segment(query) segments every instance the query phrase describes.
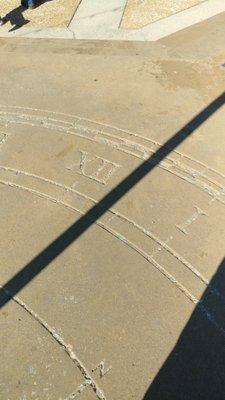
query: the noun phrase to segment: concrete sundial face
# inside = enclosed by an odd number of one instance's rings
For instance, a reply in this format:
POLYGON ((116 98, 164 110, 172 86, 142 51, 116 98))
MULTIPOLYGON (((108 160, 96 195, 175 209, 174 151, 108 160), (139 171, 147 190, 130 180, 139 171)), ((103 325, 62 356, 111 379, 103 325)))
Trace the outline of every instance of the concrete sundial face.
MULTIPOLYGON (((198 160, 174 150, 102 215, 33 279, 2 309, 1 318, 5 331, 1 330, 1 350, 8 361, 12 385, 7 384, 7 372, 1 372, 0 392, 3 398, 79 399, 143 399, 146 390, 173 347, 213 276, 223 256, 223 248, 225 193, 225 176, 198 160), (210 243, 217 241, 217 253, 210 243)), ((34 109, 0 106, 0 113, 0 166, 1 216, 4 226, 1 232, 1 251, 2 257, 1 284, 9 280, 77 220, 91 209, 140 165, 157 151, 161 144, 144 136, 70 115, 34 109)), ((204 316, 217 330, 219 325, 212 311, 199 306, 204 316)), ((212 287, 211 296, 216 298, 217 293, 212 287)))

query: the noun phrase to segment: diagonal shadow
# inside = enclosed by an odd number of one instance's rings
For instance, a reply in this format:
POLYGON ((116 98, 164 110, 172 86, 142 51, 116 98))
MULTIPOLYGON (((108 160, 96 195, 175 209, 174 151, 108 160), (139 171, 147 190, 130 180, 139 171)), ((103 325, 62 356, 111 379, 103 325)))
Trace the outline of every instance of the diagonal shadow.
POLYGON ((168 156, 170 152, 174 150, 211 116, 225 104, 225 92, 224 92, 198 114, 188 123, 168 140, 151 156, 125 178, 113 189, 100 200, 98 204, 94 205, 86 214, 81 217, 64 232, 50 244, 39 254, 34 258, 16 274, 0 289, 0 308, 6 303, 31 281, 67 248, 89 228, 109 209, 115 204, 127 193, 142 179, 158 165, 164 158, 168 156))
POLYGON ((224 258, 210 283, 211 289, 207 288, 185 327, 172 351, 154 379, 143 399, 144 400, 221 400, 225 398, 225 321, 224 303, 225 283, 225 258, 224 258), (212 288, 218 291, 219 296, 212 293, 212 288), (218 325, 216 326, 210 318, 211 314, 218 325), (207 309, 207 313, 202 313, 201 308, 207 309))

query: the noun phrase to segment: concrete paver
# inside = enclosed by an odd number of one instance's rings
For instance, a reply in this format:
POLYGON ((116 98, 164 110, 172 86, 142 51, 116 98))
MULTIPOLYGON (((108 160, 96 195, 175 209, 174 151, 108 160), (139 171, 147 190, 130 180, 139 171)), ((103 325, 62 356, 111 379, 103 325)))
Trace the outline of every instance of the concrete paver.
POLYGON ((10 20, 6 26, 11 25, 11 29, 17 29, 16 27, 26 26, 33 27, 66 27, 70 22, 81 0, 50 0, 44 1, 34 10, 27 10, 20 6, 20 2, 17 0, 7 0, 1 3, 0 15, 5 16, 10 20))
POLYGON ((207 0, 203 1, 195 0, 190 0, 171 2, 159 2, 139 1, 113 0, 93 2, 92 0, 79 0, 68 2, 57 0, 49 0, 38 2, 35 10, 30 11, 22 7, 14 0, 7 0, 2 7, 1 12, 5 16, 0 32, 0 37, 56 38, 73 39, 104 40, 147 41, 155 41, 208 19, 225 12, 225 4, 223 0, 207 0))
POLYGON ((122 20, 121 27, 127 29, 137 29, 163 18, 165 18, 169 16, 194 6, 203 2, 204 0, 155 0, 128 0, 122 20))
POLYGON ((125 43, 12 39, 0 39, 1 104, 0 109, 0 219, 4 229, 0 230, 0 283, 7 291, 1 294, 1 348, 7 368, 2 364, 0 393, 3 398, 79 399, 136 400, 162 399, 187 397, 197 400, 200 394, 207 398, 224 393, 224 349, 223 279, 215 279, 219 266, 223 267, 225 223, 225 165, 223 161, 225 140, 222 130, 225 121, 223 97, 215 101, 224 91, 224 15, 156 43, 125 43), (126 178, 148 158, 145 177, 140 171, 127 182, 126 178), (15 298, 4 304, 9 292, 15 298), (175 136, 182 139, 179 144, 170 139, 175 136), (210 386, 203 380, 206 373, 210 386), (173 382, 179 373, 179 382, 173 382))

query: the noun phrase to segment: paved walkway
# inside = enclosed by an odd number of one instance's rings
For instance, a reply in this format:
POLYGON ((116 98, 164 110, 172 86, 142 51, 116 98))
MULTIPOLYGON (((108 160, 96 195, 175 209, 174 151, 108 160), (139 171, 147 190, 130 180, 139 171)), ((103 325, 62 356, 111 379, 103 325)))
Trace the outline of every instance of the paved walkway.
POLYGON ((20 6, 20 0, 6 0, 1 3, 1 15, 6 15, 8 22, 6 28, 11 29, 14 31, 21 29, 23 26, 28 25, 30 29, 35 27, 39 28, 61 27, 65 28, 69 25, 80 2, 80 0, 52 0, 42 1, 40 5, 35 10, 28 10, 20 6))
POLYGON ((0 29, 0 36, 6 37, 17 36, 21 37, 82 39, 105 40, 155 41, 200 22, 208 19, 225 11, 225 4, 224 0, 180 0, 166 1, 162 0, 158 1, 143 0, 102 0, 98 1, 88 0, 55 0, 43 1, 39 7, 31 11, 27 11, 18 6, 18 0, 7 0, 1 7, 1 12, 6 14, 8 23, 0 29))
POLYGON ((0 38, 0 66, 1 88, 0 125, 0 289, 0 398, 6 400, 138 400, 223 399, 225 390, 224 342, 225 338, 224 300, 225 174, 224 152, 225 96, 225 15, 220 15, 153 43, 83 41, 0 38))
POLYGON ((205 0, 140 0, 128 0, 125 8, 123 18, 121 22, 121 27, 128 29, 137 29, 154 22, 188 9, 201 3, 205 0))

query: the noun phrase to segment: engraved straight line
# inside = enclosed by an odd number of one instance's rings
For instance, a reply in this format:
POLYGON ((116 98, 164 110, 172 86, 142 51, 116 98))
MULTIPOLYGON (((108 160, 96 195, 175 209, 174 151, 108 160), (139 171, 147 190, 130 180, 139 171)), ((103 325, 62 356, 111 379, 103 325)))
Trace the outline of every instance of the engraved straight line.
MULTIPOLYGON (((201 275, 199 271, 195 268, 186 260, 178 253, 157 237, 154 234, 138 224, 134 221, 117 211, 113 209, 108 210, 116 217, 127 222, 153 240, 180 262, 187 268, 207 286, 209 282, 205 277, 201 275)), ((6 167, 0 165, 0 169, 7 171, 15 172, 15 173, 38 179, 39 180, 61 188, 67 191, 67 192, 71 192, 76 194, 88 200, 89 200, 95 204, 99 203, 89 196, 82 193, 77 190, 61 184, 59 183, 43 177, 23 171, 12 168, 6 167)), ((63 203, 61 199, 60 201, 63 203)))
POLYGON ((34 311, 23 301, 18 297, 11 294, 8 290, 4 289, 4 287, 0 285, 1 290, 5 291, 6 296, 8 296, 24 310, 38 323, 46 330, 63 349, 73 362, 78 368, 86 380, 90 382, 90 385, 100 400, 106 400, 102 390, 98 386, 84 365, 78 357, 73 350, 72 346, 66 343, 62 336, 58 334, 58 332, 53 328, 41 317, 34 311))
MULTIPOLYGON (((107 139, 96 137, 91 138, 74 131, 72 132, 66 128, 53 125, 49 123, 38 124, 32 123, 28 121, 12 121, 12 120, 8 123, 13 123, 32 126, 33 127, 40 126, 45 129, 50 129, 56 131, 62 132, 69 135, 76 136, 83 138, 90 141, 108 145, 109 146, 114 148, 118 151, 131 155, 139 159, 144 160, 147 158, 142 157, 135 153, 127 150, 119 148, 118 144, 107 140, 107 139)), ((164 170, 173 175, 174 175, 200 189, 207 193, 210 196, 214 196, 215 200, 223 204, 225 203, 220 197, 220 189, 225 189, 222 185, 206 176, 204 170, 204 176, 196 170, 196 176, 202 176, 210 182, 219 188, 217 191, 208 185, 195 178, 191 179, 183 175, 177 171, 172 170, 165 165, 165 163, 159 163, 158 167, 164 170)), ((210 168, 205 166, 206 169, 215 173, 225 178, 225 176, 210 168)), ((186 167, 185 169, 180 166, 180 170, 190 174, 190 170, 186 167)), ((134 147, 136 145, 131 143, 130 147, 134 147)), ((166 160, 173 160, 167 156, 166 160)), ((135 144, 140 148, 142 145, 135 144)), ((98 135, 102 132, 96 131, 98 135)), ((125 144, 129 146, 129 143, 123 143, 125 144)), ((84 130, 86 128, 80 127, 84 130)))
MULTIPOLYGON (((137 134, 128 130, 122 129, 106 123, 103 124, 97 121, 88 119, 84 117, 80 117, 76 115, 59 112, 28 107, 14 106, 10 106, 0 105, 0 108, 13 109, 22 110, 26 111, 27 110, 37 112, 41 112, 52 115, 57 115, 74 118, 77 121, 83 121, 96 124, 103 128, 95 131, 102 132, 102 129, 107 128, 114 129, 125 134, 139 138, 156 145, 161 147, 162 144, 147 137, 139 134, 137 134)), ((189 160, 193 161, 199 165, 205 167, 209 170, 224 178, 225 178, 225 175, 200 161, 181 152, 174 150, 173 152, 189 160)), ((58 122, 62 122, 66 124, 73 124, 69 122, 63 120, 55 119, 47 117, 48 118, 58 122)), ((37 118, 41 119, 41 116, 29 115, 28 118, 37 118)), ((104 132, 104 134, 108 135, 115 138, 119 138, 115 135, 104 132)), ((22 115, 27 116, 27 114, 21 114, 16 113, 16 115, 22 115)), ((9 113, 5 112, 5 114, 12 115, 9 113)))

